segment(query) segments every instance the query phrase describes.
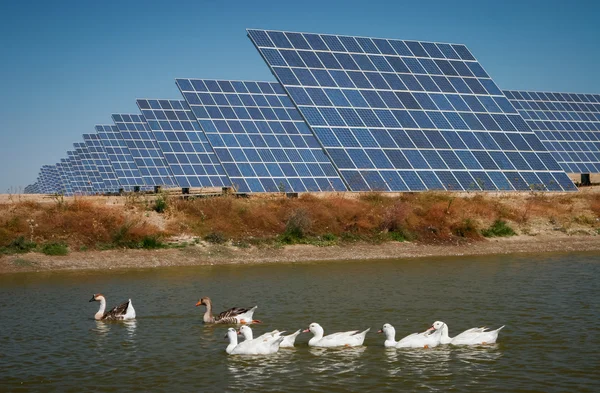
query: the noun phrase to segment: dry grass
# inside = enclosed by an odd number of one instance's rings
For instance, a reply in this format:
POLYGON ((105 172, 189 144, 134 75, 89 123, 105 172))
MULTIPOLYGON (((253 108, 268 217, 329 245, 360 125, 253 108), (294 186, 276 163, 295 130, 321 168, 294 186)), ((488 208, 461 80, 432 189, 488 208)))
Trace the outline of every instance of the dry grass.
POLYGON ((20 201, 0 205, 0 247, 5 247, 21 236, 36 243, 61 242, 73 249, 87 248, 128 247, 138 244, 148 237, 189 236, 227 239, 239 242, 259 239, 272 241, 284 235, 301 238, 379 241, 405 239, 428 243, 440 243, 482 239, 481 233, 497 220, 502 220, 519 232, 528 234, 532 231, 559 230, 566 232, 573 230, 597 230, 600 214, 600 193, 551 194, 536 193, 492 195, 483 193, 457 194, 442 192, 426 192, 393 196, 379 193, 368 193, 359 195, 337 194, 319 198, 307 194, 297 198, 287 198, 280 196, 244 199, 231 196, 191 200, 169 199, 165 211, 160 217, 165 226, 163 231, 153 224, 152 217, 157 215, 146 201, 129 200, 122 204, 107 205, 100 200, 76 199, 72 201, 40 204, 34 201, 20 201))

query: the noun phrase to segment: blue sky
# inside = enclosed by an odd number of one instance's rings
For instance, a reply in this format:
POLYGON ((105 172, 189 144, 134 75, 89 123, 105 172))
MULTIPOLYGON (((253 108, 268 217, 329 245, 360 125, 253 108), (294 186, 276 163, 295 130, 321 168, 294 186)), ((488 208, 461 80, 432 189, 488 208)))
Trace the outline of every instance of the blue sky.
POLYGON ((305 0, 299 1, 161 1, 35 1, 1 3, 0 8, 0 70, 2 77, 0 92, 0 194, 34 182, 41 165, 57 163, 83 134, 93 132, 95 124, 110 123, 110 113, 137 113, 135 98, 181 98, 174 83, 175 77, 275 80, 246 35, 245 28, 259 28, 460 43, 466 44, 501 88, 508 89, 600 93, 600 52, 599 1, 511 0, 498 1, 436 0, 422 1, 386 0, 352 1, 305 0))

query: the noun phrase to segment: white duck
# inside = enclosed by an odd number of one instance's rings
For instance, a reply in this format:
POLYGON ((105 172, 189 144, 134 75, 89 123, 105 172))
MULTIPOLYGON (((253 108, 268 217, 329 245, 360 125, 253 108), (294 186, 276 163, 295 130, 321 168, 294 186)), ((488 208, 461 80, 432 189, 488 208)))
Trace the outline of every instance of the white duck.
POLYGON ((478 328, 472 328, 467 330, 452 338, 449 335, 449 329, 447 324, 441 321, 435 321, 432 326, 441 332, 441 344, 464 345, 474 345, 493 344, 496 342, 499 332, 504 326, 491 331, 484 327, 478 328))
MULTIPOLYGON (((281 336, 286 331, 273 330, 275 331, 265 333, 255 339, 258 340, 263 340, 271 338, 285 337, 284 338, 280 345, 280 348, 290 348, 294 347, 295 340, 297 336, 301 333, 301 330, 297 330, 295 333, 285 336, 281 336)), ((243 326, 238 330, 243 336, 246 341, 253 340, 253 332, 251 328, 247 326, 243 326)))
POLYGON ((314 336, 309 340, 308 345, 315 347, 337 347, 344 346, 351 347, 364 345, 363 344, 366 335, 370 328, 369 328, 364 331, 359 333, 359 330, 335 333, 325 336, 324 335, 324 329, 317 323, 311 323, 308 329, 307 329, 302 332, 312 332, 314 336))
POLYGON ((106 312, 106 300, 105 296, 100 293, 93 295, 89 302, 96 301, 100 302, 100 306, 98 312, 94 316, 95 320, 128 320, 136 318, 136 314, 135 310, 132 305, 131 299, 117 306, 106 312))
POLYGON ((283 337, 274 338, 270 340, 263 341, 259 340, 260 341, 255 340, 245 341, 238 343, 237 331, 233 328, 229 328, 225 337, 229 338, 229 344, 226 348, 226 352, 231 355, 264 355, 278 353, 280 343, 283 341, 283 337))
POLYGON ((390 324, 386 323, 378 333, 385 333, 386 337, 384 344, 385 347, 406 348, 433 348, 440 344, 441 335, 441 331, 437 330, 433 326, 423 332, 410 334, 399 341, 395 341, 395 328, 390 324))
POLYGON ((253 314, 257 307, 257 305, 249 309, 244 308, 234 307, 222 312, 215 317, 212 313, 212 300, 208 297, 203 297, 196 303, 196 307, 203 305, 207 307, 202 321, 207 324, 242 324, 259 323, 261 321, 253 319, 253 314))

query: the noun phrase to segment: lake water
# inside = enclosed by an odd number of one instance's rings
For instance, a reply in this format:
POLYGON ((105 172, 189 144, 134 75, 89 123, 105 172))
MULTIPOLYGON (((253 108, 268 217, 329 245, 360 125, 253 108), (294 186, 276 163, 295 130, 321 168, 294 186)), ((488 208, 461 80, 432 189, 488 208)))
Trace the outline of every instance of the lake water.
POLYGON ((298 392, 391 391, 441 391, 484 392, 489 391, 600 392, 600 337, 600 264, 597 253, 490 256, 239 266, 211 266, 153 269, 12 274, 0 276, 0 391, 223 391, 294 391, 298 392), (293 331, 318 321, 327 332, 371 328, 363 347, 325 350, 306 347, 311 334, 300 334, 294 349, 263 357, 227 356, 226 326, 206 326, 201 323, 203 308, 193 307, 200 296, 211 296, 217 312, 233 306, 260 306, 254 315, 264 323, 253 326, 255 335, 274 329, 293 331), (438 347, 433 349, 385 350, 382 336, 375 332, 387 321, 395 326, 398 339, 412 332, 425 330, 435 319, 448 323, 451 337, 472 326, 504 326, 496 345, 472 348, 438 347), (109 308, 131 297, 139 318, 133 323, 93 321, 99 303, 87 303, 94 291, 106 294, 109 308))

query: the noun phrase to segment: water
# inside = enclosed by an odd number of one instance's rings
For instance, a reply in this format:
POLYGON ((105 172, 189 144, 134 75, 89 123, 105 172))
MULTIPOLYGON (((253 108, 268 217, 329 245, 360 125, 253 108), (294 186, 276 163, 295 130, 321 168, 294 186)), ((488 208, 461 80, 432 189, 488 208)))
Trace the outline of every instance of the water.
POLYGON ((0 391, 102 391, 127 390, 156 391, 264 391, 331 392, 375 390, 380 391, 450 391, 473 392, 500 391, 600 391, 599 363, 600 292, 599 288, 600 264, 596 253, 574 253, 516 256, 441 258, 407 260, 241 266, 212 266, 88 272, 29 273, 0 276, 0 391), (299 335, 296 350, 283 350, 271 357, 237 357, 224 354, 226 326, 204 326, 201 322, 202 309, 193 307, 200 296, 211 296, 218 312, 232 306, 260 306, 254 316, 265 323, 253 326, 256 334, 277 328, 292 331, 318 321, 327 332, 371 328, 363 347, 336 350, 308 349, 309 334, 299 335), (412 332, 425 330, 435 319, 448 323, 451 336, 471 327, 485 325, 491 327, 505 326, 496 345, 472 348, 439 347, 434 349, 385 350, 382 336, 375 333, 387 321, 397 329, 397 339, 412 332), (96 322, 92 318, 99 304, 87 302, 94 291, 106 294, 110 306, 131 297, 139 318, 134 322, 96 322))

